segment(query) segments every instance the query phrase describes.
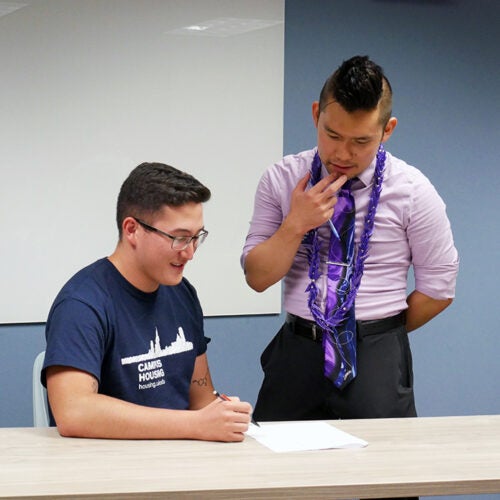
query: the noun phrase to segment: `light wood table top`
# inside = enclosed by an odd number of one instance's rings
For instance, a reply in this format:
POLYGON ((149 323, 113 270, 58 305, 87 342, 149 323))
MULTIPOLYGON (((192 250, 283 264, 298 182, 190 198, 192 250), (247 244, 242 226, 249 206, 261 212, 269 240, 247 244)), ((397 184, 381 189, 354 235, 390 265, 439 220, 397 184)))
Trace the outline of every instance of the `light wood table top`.
POLYGON ((243 443, 220 443, 193 441, 140 441, 61 438, 55 428, 0 428, 0 498, 55 498, 88 499, 97 497, 111 499, 204 498, 248 499, 305 498, 337 499, 358 497, 369 498, 394 496, 496 493, 500 491, 500 415, 480 416, 358 420, 333 421, 335 427, 368 441, 368 446, 360 449, 275 453, 248 436, 243 443))

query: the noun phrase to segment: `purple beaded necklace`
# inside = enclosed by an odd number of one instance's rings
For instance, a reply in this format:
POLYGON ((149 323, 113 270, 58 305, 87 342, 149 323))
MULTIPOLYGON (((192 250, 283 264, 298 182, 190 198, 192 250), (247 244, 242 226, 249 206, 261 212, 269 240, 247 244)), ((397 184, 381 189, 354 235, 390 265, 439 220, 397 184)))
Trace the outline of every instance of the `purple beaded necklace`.
MULTIPOLYGON (((379 200, 383 182, 383 176, 385 167, 386 153, 381 143, 376 156, 376 164, 374 176, 374 180, 367 213, 364 220, 364 227, 361 237, 347 293, 343 295, 338 306, 328 317, 320 309, 316 302, 319 290, 316 283, 321 275, 319 270, 320 256, 320 243, 317 228, 311 231, 312 241, 308 257, 309 263, 309 273, 310 283, 306 289, 309 294, 308 305, 316 322, 322 329, 332 332, 335 328, 344 318, 353 305, 363 275, 364 263, 368 255, 369 242, 373 232, 374 220, 379 200)), ((321 161, 316 151, 312 166, 311 184, 315 184, 321 179, 321 161)))

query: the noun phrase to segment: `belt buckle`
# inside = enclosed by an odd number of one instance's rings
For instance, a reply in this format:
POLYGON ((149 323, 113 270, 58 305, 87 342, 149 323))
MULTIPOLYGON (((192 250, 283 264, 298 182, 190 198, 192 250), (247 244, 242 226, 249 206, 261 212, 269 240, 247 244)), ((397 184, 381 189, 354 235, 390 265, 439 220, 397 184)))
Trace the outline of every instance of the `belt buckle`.
POLYGON ((312 326, 312 340, 315 341, 317 340, 317 327, 316 323, 313 323, 312 326))

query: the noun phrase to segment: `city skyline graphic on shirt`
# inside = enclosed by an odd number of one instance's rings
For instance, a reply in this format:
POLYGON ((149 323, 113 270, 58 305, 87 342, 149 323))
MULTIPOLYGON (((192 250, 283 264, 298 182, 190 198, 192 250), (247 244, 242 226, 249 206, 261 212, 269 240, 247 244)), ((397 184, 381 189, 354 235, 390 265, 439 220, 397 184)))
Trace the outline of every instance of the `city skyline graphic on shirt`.
POLYGON ((161 348, 159 335, 157 327, 155 330, 155 339, 150 341, 150 347, 147 353, 137 355, 124 358, 121 359, 121 364, 124 365, 150 360, 156 359, 192 350, 193 348, 193 343, 186 340, 182 327, 179 327, 176 339, 171 344, 161 348))

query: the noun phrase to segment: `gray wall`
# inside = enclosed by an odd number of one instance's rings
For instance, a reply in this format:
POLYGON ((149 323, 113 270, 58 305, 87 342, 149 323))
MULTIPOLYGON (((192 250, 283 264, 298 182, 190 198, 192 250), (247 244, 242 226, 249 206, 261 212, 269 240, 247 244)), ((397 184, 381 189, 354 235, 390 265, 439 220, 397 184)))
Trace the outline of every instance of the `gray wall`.
MULTIPOLYGON (((403 1, 375 0, 316 1, 286 0, 285 25, 285 119, 284 152, 288 153, 314 146, 315 135, 310 116, 310 104, 317 96, 325 78, 343 59, 358 53, 367 54, 382 65, 391 79, 395 93, 394 113, 399 119, 399 125, 387 146, 390 151, 418 167, 432 180, 446 202, 461 260, 456 299, 452 306, 430 324, 411 334, 418 410, 421 416, 484 414, 500 414, 500 371, 496 309, 499 244, 498 227, 499 200, 498 147, 500 140, 498 120, 500 109, 499 33, 500 3, 496 0, 403 1)), ((281 322, 280 316, 231 317, 207 319, 207 333, 212 339, 209 352, 214 379, 218 388, 254 402, 261 379, 258 356, 281 322)), ((0 326, 0 426, 31 426, 31 363, 43 344, 43 325, 0 326)))
POLYGON ((228 316, 279 313, 281 304, 278 286, 257 295, 241 280, 239 258, 246 232, 252 209, 253 193, 261 172, 254 165, 266 165, 282 154, 283 132, 284 0, 105 0, 26 0, 6 3, 22 7, 2 17, 5 1, 0 0, 0 142, 2 177, 0 184, 0 219, 3 231, 10 237, 0 260, 0 323, 44 322, 53 298, 71 274, 113 250, 117 236, 114 213, 119 185, 133 167, 144 161, 163 161, 189 172, 210 186, 213 196, 205 208, 205 219, 211 238, 185 272, 197 290, 207 316, 228 316), (213 29, 190 31, 181 28, 198 23, 213 29), (220 280, 220 268, 212 263, 225 261, 225 280, 220 280), (223 33, 216 30, 218 23, 205 21, 225 18, 223 33), (248 20, 248 24, 227 21, 227 17, 248 20), (242 119, 234 126, 235 106, 234 102, 242 119), (258 83, 251 77, 258 71, 260 77, 258 83), (248 147, 248 137, 252 137, 252 151, 248 147))

